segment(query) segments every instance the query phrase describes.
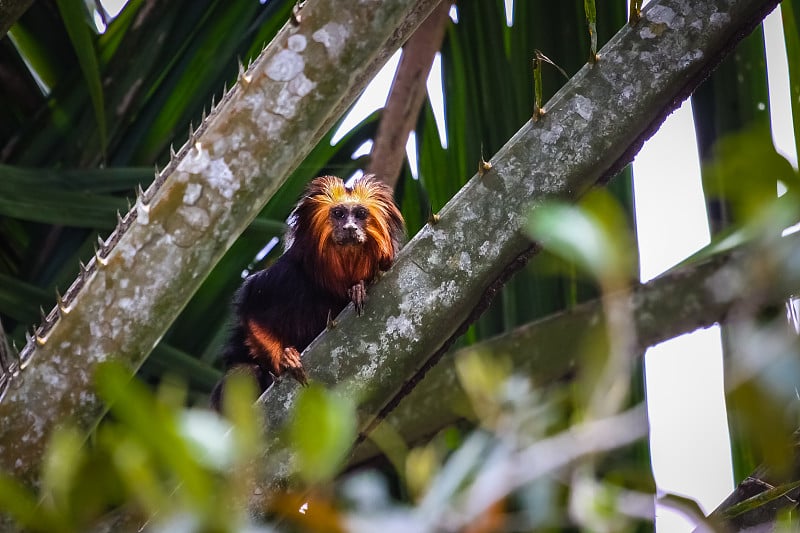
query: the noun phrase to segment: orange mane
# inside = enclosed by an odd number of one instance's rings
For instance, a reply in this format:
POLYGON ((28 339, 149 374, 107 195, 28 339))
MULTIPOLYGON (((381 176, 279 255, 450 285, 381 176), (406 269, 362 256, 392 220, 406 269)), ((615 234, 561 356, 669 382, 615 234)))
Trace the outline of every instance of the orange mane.
POLYGON ((313 180, 290 217, 290 227, 286 238, 287 252, 301 259, 308 272, 323 288, 346 299, 348 289, 360 281, 370 282, 381 270, 389 269, 399 249, 404 230, 402 216, 393 201, 391 188, 371 175, 365 175, 354 182, 351 187, 346 187, 342 179, 332 176, 323 176, 313 180), (330 208, 345 204, 359 204, 368 210, 365 228, 368 240, 361 246, 340 246, 333 241, 333 232, 330 221, 330 208))

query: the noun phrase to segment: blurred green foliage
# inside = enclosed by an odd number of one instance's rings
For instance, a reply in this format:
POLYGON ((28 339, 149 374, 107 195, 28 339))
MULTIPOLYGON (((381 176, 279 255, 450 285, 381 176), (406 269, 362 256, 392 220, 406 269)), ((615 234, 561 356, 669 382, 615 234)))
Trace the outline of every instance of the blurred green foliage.
POLYGON ((355 412, 355 406, 350 399, 330 393, 318 385, 311 385, 300 392, 295 407, 295 414, 291 420, 289 428, 292 448, 297 455, 299 473, 307 483, 316 483, 330 480, 341 466, 355 439, 357 430, 355 412))
POLYGON ((554 202, 543 205, 533 210, 529 219, 528 232, 532 239, 541 243, 545 248, 577 266, 600 282, 604 288, 611 290, 627 285, 636 277, 636 249, 633 235, 624 212, 615 199, 606 190, 594 189, 582 198, 578 206, 554 202))

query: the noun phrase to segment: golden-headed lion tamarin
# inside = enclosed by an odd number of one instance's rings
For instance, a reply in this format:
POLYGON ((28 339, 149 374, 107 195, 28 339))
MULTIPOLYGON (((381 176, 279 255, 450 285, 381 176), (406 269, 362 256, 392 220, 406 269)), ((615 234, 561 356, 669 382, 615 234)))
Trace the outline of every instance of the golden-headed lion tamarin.
MULTIPOLYGON (((351 300, 358 314, 362 313, 367 286, 393 263, 404 234, 403 218, 393 200, 391 188, 371 175, 364 175, 347 188, 341 179, 333 176, 318 177, 311 182, 290 216, 284 254, 270 267, 249 276, 238 291, 234 301, 235 320, 232 332, 223 354, 227 372, 248 371, 254 375, 262 391, 271 385, 275 378, 287 372, 303 384, 307 381, 300 359, 300 353, 351 300)), ((219 411, 225 378, 212 391, 211 405, 219 411)))

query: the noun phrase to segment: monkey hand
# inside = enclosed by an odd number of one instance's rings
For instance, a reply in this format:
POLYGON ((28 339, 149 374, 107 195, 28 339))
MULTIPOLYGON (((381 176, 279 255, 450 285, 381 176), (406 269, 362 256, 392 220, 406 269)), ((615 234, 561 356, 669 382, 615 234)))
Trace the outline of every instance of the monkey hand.
POLYGON ((359 316, 363 313, 364 303, 366 299, 366 291, 365 284, 363 280, 362 280, 348 289, 348 295, 350 299, 354 304, 357 315, 359 316))
POLYGON ((285 347, 279 363, 279 368, 280 374, 288 373, 302 385, 305 386, 308 384, 306 375, 301 362, 300 354, 296 348, 292 347, 285 347))

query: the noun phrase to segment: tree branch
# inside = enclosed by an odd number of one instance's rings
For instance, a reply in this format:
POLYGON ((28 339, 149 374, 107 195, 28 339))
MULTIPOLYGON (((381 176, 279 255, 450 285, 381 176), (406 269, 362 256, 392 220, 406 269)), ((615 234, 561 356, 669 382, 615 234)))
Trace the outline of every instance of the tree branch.
MULTIPOLYGON (((546 114, 535 123, 529 122, 491 159, 492 169, 481 176, 476 176, 442 209, 438 223, 424 227, 404 249, 395 265, 372 290, 365 314, 357 319, 349 307, 342 313, 337 328, 320 336, 304 354, 304 364, 310 379, 330 385, 338 384, 342 393, 359 399, 362 432, 367 433, 409 388, 404 384, 417 381, 436 363, 448 344, 474 316, 473 309, 531 246, 521 231, 532 208, 550 198, 576 198, 629 162, 641 144, 741 38, 753 29, 776 4, 776 0, 714 0, 698 4, 672 0, 650 3, 638 25, 624 28, 601 50, 599 63, 585 66, 546 106, 546 114)), ((284 426, 298 388, 295 384, 283 380, 262 397, 274 429, 284 426)), ((283 462, 265 468, 262 479, 265 488, 286 479, 288 470, 283 462)), ((267 457, 282 448, 277 436, 266 447, 267 457)))
MULTIPOLYGON (((800 475, 800 460, 795 449, 794 466, 789 476, 785 475, 776 476, 768 467, 762 465, 738 484, 731 495, 727 498, 711 513, 710 518, 720 521, 731 531, 774 531, 776 523, 781 514, 797 509, 800 490, 798 486, 800 475)), ((694 530, 698 533, 704 533, 703 527, 694 530)))
POLYGON ((436 0, 364 0, 355 5, 343 0, 316 0, 305 5, 300 25, 287 24, 247 70, 240 74, 239 80, 149 188, 106 240, 100 242, 97 254, 21 352, 21 366, 26 367, 0 406, 0 469, 35 485, 45 445, 55 426, 69 419, 85 428, 93 427, 104 408, 91 391, 95 365, 112 358, 137 369, 220 257, 391 54, 411 34, 437 4, 436 0))
MULTIPOLYGON (((763 260, 765 251, 750 244, 717 254, 698 263, 682 266, 635 288, 627 301, 628 316, 633 316, 637 343, 633 352, 641 354, 649 347, 674 337, 742 316, 750 316, 753 311, 785 300, 800 289, 800 273, 791 268, 791 257, 800 256, 800 233, 784 237, 768 254, 780 258, 770 273, 754 266, 763 260), (720 285, 725 280, 737 280, 730 288, 720 290, 720 285), (744 308, 749 313, 737 313, 744 308)), ((441 361, 380 425, 387 425, 409 443, 416 442, 465 417, 472 417, 470 402, 459 382, 455 368, 457 360, 476 354, 489 354, 493 357, 510 359, 513 363, 515 371, 529 376, 536 387, 544 387, 563 379, 581 366, 582 343, 588 338, 600 338, 606 326, 601 302, 597 299, 517 328, 507 333, 461 349, 441 361)), ((368 439, 357 447, 351 459, 351 465, 367 460, 381 451, 368 439)))
POLYGON ((382 112, 378 131, 375 137, 368 167, 366 172, 374 174, 393 187, 396 185, 405 157, 407 140, 418 119, 419 113, 426 96, 426 83, 435 54, 440 50, 449 18, 450 0, 443 0, 412 36, 404 46, 400 61, 385 105, 382 112))

